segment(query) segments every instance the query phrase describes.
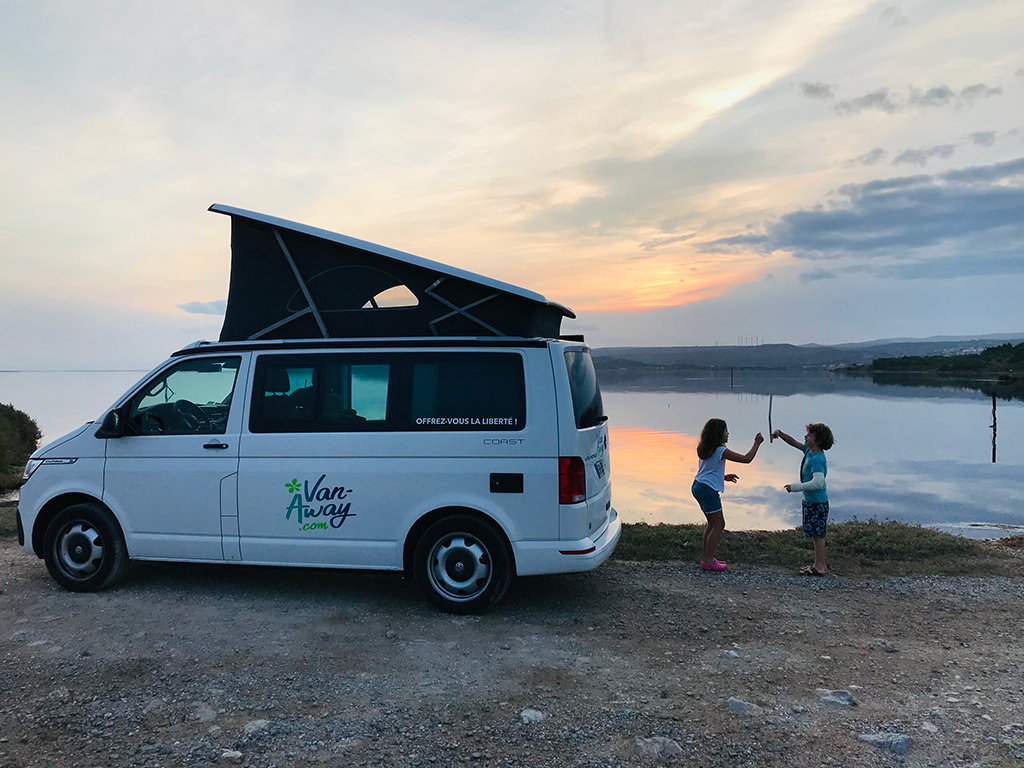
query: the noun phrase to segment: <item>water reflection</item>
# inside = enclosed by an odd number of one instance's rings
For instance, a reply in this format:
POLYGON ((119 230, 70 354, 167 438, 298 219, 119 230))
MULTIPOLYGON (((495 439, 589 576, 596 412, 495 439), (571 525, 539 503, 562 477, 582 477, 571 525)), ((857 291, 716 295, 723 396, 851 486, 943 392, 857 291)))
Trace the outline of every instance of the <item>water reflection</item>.
MULTIPOLYGON (((626 522, 645 522, 704 523, 704 516, 691 495, 690 488, 699 463, 696 454, 700 424, 695 435, 640 427, 612 427, 610 439, 615 506, 626 522)), ((740 475, 737 484, 727 483, 723 498, 723 508, 728 527, 735 529, 778 530, 795 524, 794 519, 784 507, 771 505, 772 496, 788 496, 791 503, 796 499, 796 507, 799 512, 799 498, 780 490, 782 485, 795 479, 791 477, 776 483, 781 476, 775 468, 755 459, 750 465, 728 464, 727 471, 740 475)), ((750 440, 743 443, 731 438, 731 448, 746 453, 750 440)), ((759 453, 759 458, 769 445, 766 440, 759 453)), ((799 454, 790 448, 798 463, 799 454)))
MULTIPOLYGON (((992 464, 991 400, 982 393, 960 388, 927 389, 875 384, 869 379, 823 374, 737 372, 732 386, 729 372, 631 376, 624 372, 600 372, 610 423, 615 505, 626 522, 699 523, 704 518, 688 490, 697 466, 695 447, 705 419, 716 416, 729 422, 731 449, 746 452, 757 430, 768 436, 768 408, 771 401, 774 426, 800 436, 807 421, 823 421, 832 427, 838 443, 828 453, 828 483, 832 520, 889 519, 941 528, 973 537, 996 537, 1024 531, 1024 402, 999 402, 1000 463, 992 464)), ((781 486, 797 479, 801 454, 783 442, 764 443, 752 465, 729 465, 740 477, 740 483, 727 486, 723 501, 728 527, 734 530, 794 528, 800 521, 800 494, 787 494, 781 486)))

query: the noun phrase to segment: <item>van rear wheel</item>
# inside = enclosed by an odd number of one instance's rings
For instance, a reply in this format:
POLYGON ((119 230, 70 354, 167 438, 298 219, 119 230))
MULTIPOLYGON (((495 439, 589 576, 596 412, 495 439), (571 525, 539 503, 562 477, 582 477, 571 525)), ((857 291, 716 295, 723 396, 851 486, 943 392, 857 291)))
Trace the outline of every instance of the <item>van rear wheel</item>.
POLYGON ((413 564, 414 578, 423 595, 441 610, 457 614, 467 614, 481 611, 498 602, 508 589, 512 576, 512 556, 502 534, 491 524, 470 515, 451 515, 431 525, 417 543, 413 564))
POLYGON ((76 592, 88 592, 100 590, 114 583, 123 573, 128 561, 127 549, 120 529, 115 519, 105 508, 93 503, 79 503, 71 506, 59 513, 48 526, 44 538, 44 559, 49 572, 56 582, 66 589, 76 592))

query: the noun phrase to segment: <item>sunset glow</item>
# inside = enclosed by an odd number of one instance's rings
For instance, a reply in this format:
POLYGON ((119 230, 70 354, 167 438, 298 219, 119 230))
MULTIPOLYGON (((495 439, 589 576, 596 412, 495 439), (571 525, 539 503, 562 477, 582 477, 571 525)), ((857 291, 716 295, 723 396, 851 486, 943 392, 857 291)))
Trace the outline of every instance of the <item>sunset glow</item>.
POLYGON ((68 320, 92 329, 109 360, 144 349, 175 347, 218 333, 218 317, 195 313, 226 299, 230 261, 228 222, 205 212, 216 201, 364 239, 529 288, 578 312, 563 331, 584 334, 593 346, 711 344, 743 335, 794 343, 1014 331, 1024 286, 1024 223, 1024 61, 1019 53, 1024 21, 1012 0, 984 0, 967 11, 948 4, 899 7, 853 0, 731 3, 550 4, 434 6, 403 2, 357 6, 275 3, 93 6, 42 1, 7 6, 0 29, 0 74, 12 107, 0 128, 0 167, 9 193, 0 212, 0 312, 8 329, 30 312, 38 321, 0 339, 0 355, 10 364, 68 364, 95 355, 60 332, 68 320), (829 310, 812 323, 793 310, 810 291, 827 293, 829 310), (1000 189, 1007 204, 993 209, 988 198, 1000 189))

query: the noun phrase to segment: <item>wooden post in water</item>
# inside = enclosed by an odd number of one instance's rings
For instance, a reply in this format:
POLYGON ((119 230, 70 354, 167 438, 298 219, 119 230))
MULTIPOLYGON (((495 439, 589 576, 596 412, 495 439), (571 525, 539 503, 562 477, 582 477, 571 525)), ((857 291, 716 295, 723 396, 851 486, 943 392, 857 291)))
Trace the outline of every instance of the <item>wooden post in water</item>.
POLYGON ((996 418, 996 395, 993 393, 992 400, 992 423, 991 427, 992 431, 992 463, 996 463, 996 427, 997 423, 996 418))

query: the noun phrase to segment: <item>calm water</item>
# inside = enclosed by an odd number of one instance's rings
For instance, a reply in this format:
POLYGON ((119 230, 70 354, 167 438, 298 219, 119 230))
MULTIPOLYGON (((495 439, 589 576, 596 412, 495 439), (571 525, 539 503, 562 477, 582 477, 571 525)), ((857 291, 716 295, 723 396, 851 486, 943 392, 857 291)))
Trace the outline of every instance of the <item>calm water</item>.
POLYGON ((787 494, 781 486, 797 481, 801 452, 778 440, 768 442, 768 408, 771 395, 773 426, 801 439, 808 421, 826 422, 832 428, 837 443, 827 454, 831 520, 888 519, 929 526, 973 537, 1000 537, 1024 532, 1024 402, 997 400, 997 462, 992 464, 992 399, 970 390, 875 385, 868 379, 821 373, 779 373, 736 371, 734 381, 727 372, 636 376, 618 372, 601 372, 601 386, 609 416, 614 504, 626 522, 703 522, 703 516, 688 491, 698 464, 695 450, 704 421, 713 416, 728 421, 731 449, 745 454, 758 430, 767 437, 752 465, 728 464, 740 478, 738 485, 728 484, 722 503, 729 529, 780 529, 800 523, 800 494, 787 494))
MULTIPOLYGON (((992 464, 992 399, 968 390, 881 386, 864 379, 816 373, 780 373, 737 371, 731 381, 729 372, 637 376, 602 370, 600 379, 609 418, 614 504, 626 522, 703 522, 703 516, 688 491, 697 465, 695 449, 701 427, 709 417, 721 417, 729 423, 731 449, 746 453, 757 430, 768 436, 768 396, 772 397, 773 425, 801 439, 807 421, 823 421, 832 427, 838 443, 827 453, 831 520, 890 519, 930 526, 973 537, 996 537, 1024 532, 1024 402, 997 401, 997 462, 992 464)), ((121 393, 144 375, 143 371, 122 372, 0 373, 0 402, 9 403, 35 417, 48 441, 100 415, 121 393)), ((801 453, 779 441, 765 442, 753 464, 729 466, 741 479, 722 497, 729 529, 781 529, 799 524, 800 494, 785 494, 781 486, 797 480, 801 453)))

